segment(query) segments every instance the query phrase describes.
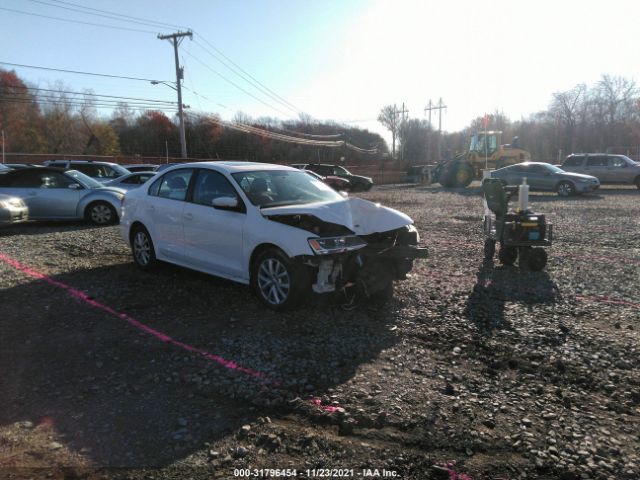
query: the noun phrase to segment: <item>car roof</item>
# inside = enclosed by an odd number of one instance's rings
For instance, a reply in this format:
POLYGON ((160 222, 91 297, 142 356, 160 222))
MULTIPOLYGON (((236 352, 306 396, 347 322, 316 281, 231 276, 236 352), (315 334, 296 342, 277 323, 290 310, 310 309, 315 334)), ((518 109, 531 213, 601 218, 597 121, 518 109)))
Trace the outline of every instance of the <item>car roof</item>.
POLYGON ((300 171, 292 167, 276 164, 255 162, 235 161, 212 161, 210 162, 197 162, 177 164, 176 166, 171 167, 172 169, 177 168, 200 168, 207 167, 225 171, 229 173, 246 172, 260 170, 277 170, 300 171))
POLYGON ((117 163, 99 160, 63 160, 57 159, 59 160, 51 160, 48 162, 49 164, 56 163, 82 164, 94 164, 111 165, 115 165, 122 166, 118 164, 117 163))

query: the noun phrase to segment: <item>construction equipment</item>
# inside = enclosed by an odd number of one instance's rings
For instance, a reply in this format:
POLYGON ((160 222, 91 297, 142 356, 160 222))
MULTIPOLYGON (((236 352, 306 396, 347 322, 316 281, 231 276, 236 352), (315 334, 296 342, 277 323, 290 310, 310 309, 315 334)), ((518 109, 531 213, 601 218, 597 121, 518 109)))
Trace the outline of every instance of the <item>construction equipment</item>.
POLYGON ((452 159, 441 162, 434 170, 433 181, 438 182, 445 187, 466 187, 475 179, 482 179, 482 169, 494 169, 531 160, 531 156, 529 152, 520 148, 518 144, 518 137, 514 137, 512 144, 500 145, 502 131, 487 131, 477 133, 472 136, 468 151, 457 155, 452 159))
POLYGON ((547 263, 547 254, 543 247, 551 246, 553 238, 553 225, 547 222, 544 214, 535 213, 529 209, 528 202, 529 187, 524 179, 523 184, 518 187, 514 186, 504 186, 500 179, 485 178, 482 184, 485 210, 483 228, 485 238, 484 251, 485 261, 492 262, 496 249, 496 243, 500 245, 498 256, 499 261, 504 265, 510 266, 514 264, 517 259, 520 268, 527 268, 532 271, 541 271, 547 263), (518 192, 518 205, 516 209, 510 211, 508 205, 510 198, 518 192))

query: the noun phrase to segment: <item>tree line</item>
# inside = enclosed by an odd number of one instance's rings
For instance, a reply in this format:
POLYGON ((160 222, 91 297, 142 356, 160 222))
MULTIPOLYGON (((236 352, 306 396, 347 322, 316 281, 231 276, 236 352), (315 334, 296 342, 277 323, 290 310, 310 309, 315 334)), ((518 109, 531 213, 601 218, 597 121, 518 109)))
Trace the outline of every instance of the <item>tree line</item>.
MULTIPOLYGON (((489 121, 488 130, 503 130, 502 143, 509 143, 517 136, 521 147, 531 152, 533 160, 552 161, 571 153, 598 152, 609 152, 640 155, 640 93, 634 81, 623 77, 603 75, 598 82, 590 86, 580 84, 568 90, 554 93, 546 110, 535 113, 524 119, 513 121, 498 110, 488 115, 489 121)), ((392 155, 396 158, 403 157, 408 164, 432 163, 437 160, 438 133, 423 119, 401 119, 391 104, 382 108, 378 119, 390 132, 397 148, 392 148, 392 155)), ((477 116, 466 128, 456 132, 443 132, 440 139, 442 156, 446 158, 467 150, 471 134, 484 130, 483 116, 477 116)))
MULTIPOLYGON (((69 95, 62 84, 46 90, 46 95, 38 93, 41 89, 30 87, 12 71, 0 70, 0 127, 5 133, 5 149, 8 153, 104 155, 116 155, 150 157, 179 157, 180 143, 177 117, 164 108, 143 110, 129 106, 126 102, 120 102, 109 117, 99 116, 95 97, 89 92, 81 99, 69 95)), ((242 113, 236 115, 232 123, 236 122, 265 130, 302 138, 319 138, 330 135, 340 135, 332 138, 376 153, 359 152, 344 146, 330 148, 289 143, 270 138, 267 134, 261 135, 251 134, 225 127, 216 114, 190 114, 185 115, 185 129, 189 159, 237 159, 272 162, 299 163, 322 162, 335 163, 343 159, 358 162, 379 161, 387 155, 387 145, 380 134, 330 121, 319 122, 304 114, 293 120, 284 121, 267 117, 254 119, 242 113)))

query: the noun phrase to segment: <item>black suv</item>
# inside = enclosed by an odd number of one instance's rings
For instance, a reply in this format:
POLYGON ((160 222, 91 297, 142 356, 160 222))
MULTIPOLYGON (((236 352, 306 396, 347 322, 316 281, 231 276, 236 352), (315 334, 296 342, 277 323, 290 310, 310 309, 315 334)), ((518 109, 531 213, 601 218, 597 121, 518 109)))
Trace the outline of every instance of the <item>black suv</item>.
POLYGON ((373 185, 373 181, 371 178, 352 174, 348 170, 341 166, 325 164, 308 164, 303 167, 308 170, 310 170, 322 176, 335 176, 343 178, 349 181, 352 191, 367 191, 371 189, 373 185))

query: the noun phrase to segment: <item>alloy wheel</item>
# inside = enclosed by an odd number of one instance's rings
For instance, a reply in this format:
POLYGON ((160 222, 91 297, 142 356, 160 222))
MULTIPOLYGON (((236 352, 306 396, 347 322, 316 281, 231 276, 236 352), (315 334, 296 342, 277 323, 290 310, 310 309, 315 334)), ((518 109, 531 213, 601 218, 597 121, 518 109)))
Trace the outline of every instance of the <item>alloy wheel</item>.
POLYGON ((136 261, 142 266, 146 266, 149 264, 151 257, 151 247, 149 239, 145 232, 140 231, 135 234, 133 245, 133 250, 136 261))
POLYGON ((285 265, 276 258, 266 258, 260 265, 258 269, 257 282, 259 290, 264 299, 270 304, 276 306, 283 304, 287 299, 289 295, 291 287, 291 281, 289 273, 285 265))

